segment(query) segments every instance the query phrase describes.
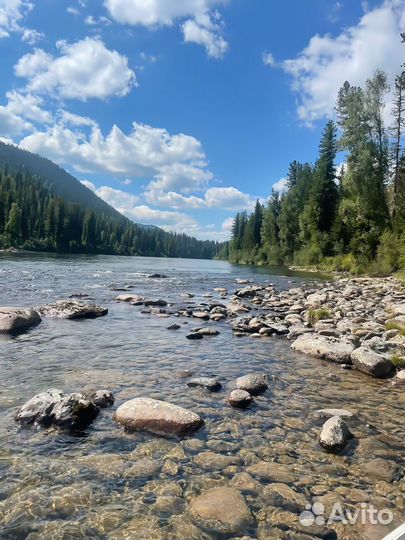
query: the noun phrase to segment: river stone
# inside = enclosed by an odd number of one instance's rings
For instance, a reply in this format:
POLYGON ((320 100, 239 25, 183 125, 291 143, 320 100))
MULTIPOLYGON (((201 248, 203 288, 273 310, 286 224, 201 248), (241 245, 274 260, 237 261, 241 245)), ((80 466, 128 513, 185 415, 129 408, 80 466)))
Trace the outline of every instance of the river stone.
POLYGON ((393 461, 376 458, 361 465, 360 469, 364 477, 369 479, 370 478, 381 480, 391 483, 395 478, 397 474, 398 470, 397 464, 393 461))
POLYGON ((11 307, 0 307, 0 333, 11 333, 23 330, 40 323, 41 322, 41 318, 38 312, 33 309, 27 309, 11 307))
POLYGON ((360 347, 351 354, 351 359, 356 368, 361 371, 374 377, 380 378, 389 375, 393 370, 393 365, 391 361, 387 356, 381 355, 366 347, 360 347))
POLYGON ((223 387, 219 380, 215 377, 198 377, 192 379, 186 383, 186 386, 191 387, 202 387, 210 391, 215 392, 219 391, 223 387))
POLYGON ((204 336, 216 336, 220 334, 220 331, 216 329, 208 327, 204 327, 200 328, 197 328, 192 331, 200 333, 204 336))
POLYGON ((241 532, 247 527, 252 526, 254 522, 252 515, 249 510, 243 497, 239 491, 229 487, 215 487, 208 490, 190 501, 190 507, 194 515, 207 523, 207 528, 212 529, 224 534, 233 534, 241 532))
POLYGON ((101 408, 106 408, 112 406, 114 403, 114 397, 112 392, 104 389, 94 391, 86 392, 85 396, 96 405, 101 408))
POLYGON ((168 330, 177 330, 181 328, 181 326, 179 324, 175 323, 167 327, 168 330))
POLYGON ((163 307, 167 306, 168 302, 162 299, 153 300, 151 299, 149 300, 144 300, 144 305, 147 306, 163 307))
POLYGON ((405 382, 405 369, 402 369, 396 373, 396 380, 401 382, 405 382))
POLYGON ((319 438, 319 443, 326 449, 332 452, 337 452, 343 449, 346 445, 349 439, 353 437, 346 423, 342 420, 340 416, 332 416, 323 425, 319 438))
POLYGON ((136 294, 120 294, 114 299, 117 301, 124 302, 128 302, 132 304, 133 305, 139 305, 143 304, 143 298, 140 296, 136 294))
POLYGON ((246 408, 250 405, 252 401, 252 397, 250 393, 244 390, 240 389, 235 389, 229 394, 228 399, 228 403, 233 407, 238 408, 242 408, 242 409, 246 408))
POLYGON ((53 420, 52 412, 55 405, 63 396, 63 391, 58 389, 50 389, 36 395, 28 401, 18 410, 15 418, 18 423, 25 425, 31 425, 29 424, 40 425, 46 427, 50 426, 53 420))
POLYGON ((290 483, 294 480, 294 476, 291 471, 291 466, 282 464, 281 463, 261 461, 262 462, 255 463, 247 467, 246 471, 253 476, 262 479, 273 482, 290 483))
POLYGON ((268 505, 275 507, 280 507, 284 510, 299 513, 304 510, 307 503, 308 502, 304 495, 297 492, 285 484, 281 483, 273 483, 264 487, 263 494, 263 498, 268 505))
POLYGON ((350 355, 355 350, 355 346, 351 341, 344 339, 338 339, 325 336, 321 336, 317 334, 301 334, 290 346, 296 351, 323 359, 333 361, 341 364, 344 363, 351 363, 350 355))
POLYGON ((209 313, 204 311, 194 311, 193 313, 192 311, 192 316, 196 318, 207 320, 209 319, 209 313))
POLYGON ((267 376, 263 374, 247 374, 238 378, 236 381, 236 385, 237 389, 244 390, 252 395, 256 395, 266 390, 268 386, 267 376))
POLYGON ((203 334, 199 332, 192 332, 186 335, 187 340, 188 339, 191 340, 199 340, 203 338, 203 334))
POLYGON ((83 394, 77 393, 72 393, 61 398, 54 406, 52 411, 53 423, 59 427, 65 429, 73 430, 86 428, 97 416, 99 412, 99 408, 83 394))
POLYGON ((97 305, 78 301, 68 300, 61 300, 51 304, 45 305, 38 308, 38 312, 43 316, 60 318, 65 319, 75 319, 96 318, 104 316, 108 313, 108 309, 97 305))
POLYGON ((141 397, 130 400, 122 404, 116 411, 113 416, 114 420, 130 430, 141 430, 153 433, 159 435, 183 435, 200 429, 204 422, 197 414, 181 407, 170 403, 150 398, 141 397))
POLYGON ((353 417, 353 413, 344 409, 332 408, 324 408, 326 409, 322 409, 316 410, 313 414, 313 416, 317 419, 328 419, 332 417, 333 416, 337 416, 341 418, 351 418, 353 417))

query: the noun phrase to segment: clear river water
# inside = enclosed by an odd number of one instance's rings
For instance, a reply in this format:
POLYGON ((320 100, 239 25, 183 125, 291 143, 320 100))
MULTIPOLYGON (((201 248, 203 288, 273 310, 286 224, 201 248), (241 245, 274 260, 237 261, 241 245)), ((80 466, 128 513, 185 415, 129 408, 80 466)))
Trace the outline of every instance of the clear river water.
POLYGON ((188 341, 184 335, 199 324, 197 320, 142 314, 142 308, 114 301, 118 289, 130 287, 130 292, 179 304, 208 302, 207 293, 222 301, 213 288, 226 287, 230 294, 236 287, 234 278, 247 278, 259 283, 270 281, 281 289, 297 286, 323 286, 318 276, 293 273, 283 269, 260 269, 217 261, 101 256, 59 256, 0 253, 0 306, 37 306, 78 293, 87 294, 99 304, 109 308, 108 315, 99 319, 76 321, 44 318, 40 325, 18 336, 0 336, 0 538, 6 540, 144 540, 249 538, 263 540, 308 540, 312 538, 337 538, 341 540, 379 539, 403 519, 404 481, 392 474, 389 465, 403 466, 404 426, 404 389, 385 380, 372 379, 356 371, 345 371, 339 366, 293 352, 286 338, 270 337, 259 339, 234 337, 228 322, 209 323, 222 333, 196 341, 188 341), (14 419, 16 409, 35 394, 53 386, 70 393, 85 387, 109 388, 117 399, 111 409, 103 409, 94 424, 79 436, 58 431, 19 427, 14 419), (205 426, 194 435, 180 439, 167 439, 139 432, 127 433, 111 419, 114 409, 124 401, 141 395, 169 401, 197 412, 205 419, 205 426), (228 536, 198 521, 190 510, 190 499, 215 486, 232 486, 240 491, 254 517, 253 524, 228 536), (306 527, 299 522, 302 501, 311 504, 319 500, 327 510, 335 501, 352 510, 367 503, 391 512, 394 520, 388 526, 337 522, 306 527), (347 408, 356 414, 350 426, 357 439, 340 455, 327 454, 318 444, 319 423, 311 413, 325 407, 347 408), (267 373, 271 387, 247 410, 232 409, 225 401, 236 377, 251 372, 267 373), (218 394, 185 386, 185 380, 177 377, 178 370, 190 370, 196 375, 218 375, 224 387, 218 394), (296 490, 296 500, 276 496, 266 488, 276 481, 296 490), (252 464, 278 463, 273 478, 247 471, 252 464), (166 279, 150 279, 149 273, 166 273, 166 279), (166 328, 175 321, 182 326, 176 333, 166 328), (186 291, 195 295, 189 302, 179 296, 186 291))

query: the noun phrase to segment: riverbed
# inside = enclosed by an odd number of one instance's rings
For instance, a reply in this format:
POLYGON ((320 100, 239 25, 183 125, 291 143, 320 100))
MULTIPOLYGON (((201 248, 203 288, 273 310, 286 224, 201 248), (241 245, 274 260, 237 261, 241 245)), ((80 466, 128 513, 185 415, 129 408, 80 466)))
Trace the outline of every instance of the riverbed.
POLYGON ((232 538, 307 540, 311 538, 378 539, 403 520, 404 395, 403 387, 294 352, 285 338, 269 337, 258 339, 234 337, 228 321, 211 323, 221 334, 196 341, 186 340, 185 335, 199 325, 197 320, 142 313, 141 308, 114 300, 122 290, 179 304, 185 291, 195 296, 186 302, 209 302, 208 294, 224 303, 214 288, 236 289, 235 279, 247 279, 259 284, 270 282, 280 289, 297 286, 322 287, 322 276, 290 272, 283 268, 259 269, 216 261, 100 256, 59 256, 20 254, 0 254, 0 305, 36 306, 83 293, 110 311, 101 319, 78 321, 44 319, 40 325, 21 335, 0 337, 0 538, 5 540, 146 539, 189 539, 202 540, 232 538), (116 404, 104 411, 87 431, 74 435, 58 431, 19 427, 14 420, 15 410, 36 393, 54 386, 70 393, 87 386, 112 390, 116 404), (113 410, 126 400, 142 395, 175 403, 197 413, 206 421, 203 430, 182 439, 167 439, 142 433, 125 433, 112 419, 113 410), (244 528, 225 535, 214 527, 198 521, 189 506, 194 497, 216 486, 230 486, 241 493, 253 518, 244 528), (358 523, 354 525, 337 522, 306 527, 299 522, 299 514, 316 501, 324 504, 326 514, 335 502, 352 509, 366 504, 391 511, 394 520, 385 526, 358 523), (350 426, 355 438, 341 455, 329 454, 318 445, 319 422, 312 416, 315 410, 330 407, 346 408, 355 414, 350 426), (237 377, 251 372, 266 373, 270 380, 269 390, 257 397, 249 410, 233 410, 225 401, 237 377), (216 394, 200 388, 187 388, 177 372, 188 369, 196 375, 216 375, 224 387, 216 394), (287 485, 298 494, 292 503, 287 497, 275 497, 269 486, 274 483, 287 485), (263 463, 279 464, 271 477, 265 473, 263 463), (166 329, 175 322, 182 327, 175 332, 166 329), (152 273, 165 274, 166 278, 150 278, 152 273))

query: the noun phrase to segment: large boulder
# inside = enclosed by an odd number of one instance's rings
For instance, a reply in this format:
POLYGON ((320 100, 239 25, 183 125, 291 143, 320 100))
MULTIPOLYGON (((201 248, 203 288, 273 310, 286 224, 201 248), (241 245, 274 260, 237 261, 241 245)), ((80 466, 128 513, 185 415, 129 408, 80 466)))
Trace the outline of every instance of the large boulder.
POLYGON ((206 524, 207 528, 213 529, 222 534, 237 534, 243 532, 245 528, 252 526, 254 523, 254 519, 247 506, 245 500, 238 490, 228 487, 214 487, 204 492, 190 501, 190 506, 192 513, 198 520, 202 520, 206 524))
POLYGON ((21 331, 38 324, 41 322, 41 318, 38 312, 33 309, 9 307, 0 307, 0 333, 11 333, 21 331))
POLYGON ((319 443, 326 449, 331 452, 338 452, 344 448, 349 440, 353 436, 347 425, 340 416, 332 416, 323 425, 319 438, 319 443))
POLYGON ((351 357, 352 362, 358 370, 374 377, 380 378, 389 375, 393 370, 393 366, 392 362, 388 356, 381 354, 379 354, 367 347, 362 346, 352 352, 351 357))
POLYGON ((236 385, 237 389, 244 390, 252 395, 256 395, 264 391, 268 388, 268 383, 267 376, 263 374, 256 374, 247 374, 238 378, 236 381, 236 385))
POLYGON ((338 339, 325 336, 321 336, 317 334, 302 334, 290 345, 295 351, 327 360, 333 361, 341 364, 351 363, 351 354, 355 349, 355 345, 350 341, 342 338, 338 339))
POLYGON ((198 430, 204 423, 200 416, 193 412, 176 405, 163 401, 150 398, 140 397, 128 401, 122 404, 113 415, 113 419, 129 430, 141 430, 160 435, 183 435, 198 430))
POLYGON ((52 423, 53 419, 52 412, 55 405, 64 395, 62 390, 56 389, 50 389, 36 395, 29 400, 18 410, 15 418, 17 422, 23 425, 39 425, 45 427, 49 427, 52 423))
POLYGON ((71 300, 61 300, 54 303, 42 306, 38 308, 38 312, 43 316, 48 317, 52 317, 66 319, 75 319, 96 318, 104 316, 108 313, 108 309, 94 304, 71 300))
POLYGON ((83 429, 90 425, 97 416, 99 412, 99 408, 83 394, 77 393, 73 393, 61 398, 54 406, 52 411, 53 423, 60 428, 70 430, 78 430, 83 429))

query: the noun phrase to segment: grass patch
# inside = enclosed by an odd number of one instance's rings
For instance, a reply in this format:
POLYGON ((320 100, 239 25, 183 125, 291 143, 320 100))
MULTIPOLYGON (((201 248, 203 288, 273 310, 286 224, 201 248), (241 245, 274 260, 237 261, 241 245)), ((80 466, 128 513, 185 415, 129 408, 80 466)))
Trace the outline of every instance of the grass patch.
POLYGON ((320 309, 309 309, 308 312, 308 320, 311 326, 313 326, 320 320, 324 320, 330 318, 331 314, 330 314, 329 310, 322 308, 320 309))
POLYGON ((405 358, 395 354, 393 354, 391 358, 391 360, 396 369, 404 369, 405 367, 405 358))
POLYGON ((388 321, 385 325, 385 329, 388 330, 398 330, 401 336, 405 336, 405 328, 404 324, 396 321, 390 320, 392 321, 388 321))

